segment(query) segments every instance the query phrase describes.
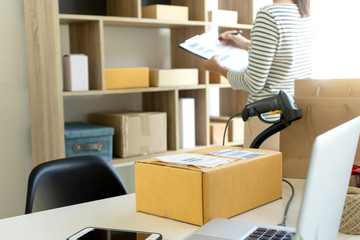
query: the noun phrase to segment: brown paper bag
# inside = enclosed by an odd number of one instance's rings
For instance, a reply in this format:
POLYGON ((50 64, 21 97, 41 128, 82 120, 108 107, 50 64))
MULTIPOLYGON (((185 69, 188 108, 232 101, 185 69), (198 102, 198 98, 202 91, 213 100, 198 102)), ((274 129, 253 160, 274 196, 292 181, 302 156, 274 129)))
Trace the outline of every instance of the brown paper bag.
MULTIPOLYGON (((295 121, 288 127, 280 132, 280 150, 283 154, 283 177, 298 178, 306 178, 308 168, 312 145, 315 139, 315 137, 335 127, 360 115, 360 98, 344 97, 293 97, 299 109, 303 109, 303 117, 299 120, 295 121)), ((360 150, 359 146, 358 149, 355 160, 355 164, 360 164, 360 150)))
POLYGON ((306 97, 304 96, 310 97, 314 96, 321 97, 360 97, 360 79, 320 79, 322 80, 314 79, 300 79, 295 81, 295 96, 298 97, 306 97))

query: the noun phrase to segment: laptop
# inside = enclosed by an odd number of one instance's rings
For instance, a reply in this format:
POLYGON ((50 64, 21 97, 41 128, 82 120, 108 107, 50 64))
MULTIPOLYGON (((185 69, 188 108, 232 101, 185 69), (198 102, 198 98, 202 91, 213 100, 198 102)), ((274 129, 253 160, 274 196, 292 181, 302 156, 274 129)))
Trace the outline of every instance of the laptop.
POLYGON ((316 137, 313 145, 300 212, 296 228, 292 228, 273 225, 261 224, 246 222, 230 219, 217 218, 207 223, 185 238, 187 240, 225 240, 280 239, 292 239, 291 234, 296 236, 292 238, 298 240, 336 240, 341 219, 352 168, 357 148, 360 131, 360 117, 357 117, 316 137), (266 237, 264 231, 270 231, 266 237))

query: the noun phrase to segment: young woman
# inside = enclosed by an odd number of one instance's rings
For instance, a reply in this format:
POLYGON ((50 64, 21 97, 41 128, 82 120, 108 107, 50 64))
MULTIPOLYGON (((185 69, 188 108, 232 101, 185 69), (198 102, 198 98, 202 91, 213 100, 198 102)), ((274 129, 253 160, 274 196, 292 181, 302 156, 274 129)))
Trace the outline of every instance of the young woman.
MULTIPOLYGON (((233 89, 241 89, 249 92, 249 103, 265 98, 276 95, 281 89, 292 95, 294 94, 294 80, 299 79, 310 78, 312 69, 311 52, 312 54, 312 21, 310 15, 310 0, 273 0, 273 5, 266 6, 258 11, 253 28, 251 32, 251 38, 247 39, 241 35, 232 35, 235 31, 228 31, 220 34, 221 42, 225 45, 231 45, 249 51, 249 65, 247 69, 242 72, 238 72, 232 71, 221 66, 218 61, 216 56, 209 60, 203 62, 204 69, 222 75, 228 79, 233 89)), ((267 119, 272 120, 276 120, 278 116, 266 115, 267 119)), ((245 146, 248 146, 249 141, 245 139, 245 146)), ((261 130, 270 125, 260 126, 261 130)))

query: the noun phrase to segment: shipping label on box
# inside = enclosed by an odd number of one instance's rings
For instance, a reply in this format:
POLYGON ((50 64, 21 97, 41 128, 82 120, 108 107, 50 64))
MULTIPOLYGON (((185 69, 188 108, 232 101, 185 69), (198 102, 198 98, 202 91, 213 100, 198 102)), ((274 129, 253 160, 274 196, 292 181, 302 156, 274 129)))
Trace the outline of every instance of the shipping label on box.
POLYGON ((112 89, 136 88, 145 87, 149 87, 149 68, 147 67, 137 67, 135 68, 106 68, 105 71, 105 87, 107 90, 112 89))
POLYGON ((198 69, 194 68, 195 69, 156 69, 150 70, 149 75, 150 73, 150 86, 155 87, 165 87, 178 86, 193 85, 197 85, 198 83, 198 69))
POLYGON ((92 113, 89 117, 90 122, 106 126, 110 126, 115 129, 114 140, 114 148, 113 146, 114 155, 121 157, 127 157, 141 155, 146 155, 152 153, 164 152, 167 151, 167 132, 166 113, 160 112, 128 112, 126 113, 92 113))
POLYGON ((228 150, 244 151, 260 154, 246 159, 226 158, 234 161, 220 166, 203 169, 191 166, 185 166, 162 162, 156 159, 143 160, 135 163, 135 177, 136 207, 137 211, 144 212, 177 220, 197 225, 202 225, 215 218, 228 218, 275 200, 281 198, 282 194, 282 156, 280 152, 256 149, 245 149, 241 148, 217 146, 195 150, 189 153, 208 156, 215 151, 228 150))
POLYGON ((162 20, 169 20, 184 21, 188 21, 189 19, 189 10, 187 6, 176 6, 170 5, 154 4, 156 5, 145 6, 147 7, 142 7, 142 17, 145 18, 152 18, 162 20))

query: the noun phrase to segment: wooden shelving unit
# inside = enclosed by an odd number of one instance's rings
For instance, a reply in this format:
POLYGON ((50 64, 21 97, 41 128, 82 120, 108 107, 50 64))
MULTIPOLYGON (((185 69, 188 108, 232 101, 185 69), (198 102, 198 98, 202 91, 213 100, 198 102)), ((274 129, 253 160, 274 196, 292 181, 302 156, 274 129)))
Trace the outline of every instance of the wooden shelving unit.
MULTIPOLYGON (((209 146, 209 88, 213 86, 208 81, 208 73, 201 69, 201 65, 203 60, 177 47, 179 43, 193 36, 207 31, 209 26, 217 26, 220 30, 233 29, 242 29, 246 36, 250 34, 252 15, 252 0, 218 0, 219 9, 224 9, 238 11, 239 15, 238 24, 233 25, 215 24, 208 21, 206 8, 207 4, 206 0, 172 0, 171 5, 189 6, 189 21, 167 21, 141 18, 141 0, 105 0, 107 5, 107 16, 68 14, 59 14, 59 0, 24 0, 28 63, 28 72, 31 119, 32 153, 34 165, 57 158, 65 157, 64 120, 64 98, 101 95, 142 94, 142 111, 159 111, 166 112, 168 117, 168 152, 175 152, 183 151, 179 146, 178 99, 182 97, 191 97, 195 99, 196 119, 196 146, 201 147, 209 146), (111 90, 105 90, 105 76, 104 29, 108 26, 143 28, 145 27, 170 29, 171 35, 171 68, 199 68, 199 85, 191 86, 161 88, 157 87, 111 90), (89 91, 83 92, 62 92, 62 59, 60 45, 60 25, 67 25, 69 29, 70 47, 71 53, 83 53, 87 55, 89 60, 89 91)), ((247 97, 242 91, 233 91, 229 85, 213 85, 220 88, 220 114, 230 115, 241 109, 247 97)), ((127 159, 114 159, 113 163, 129 162, 150 156, 141 156, 127 159)))

